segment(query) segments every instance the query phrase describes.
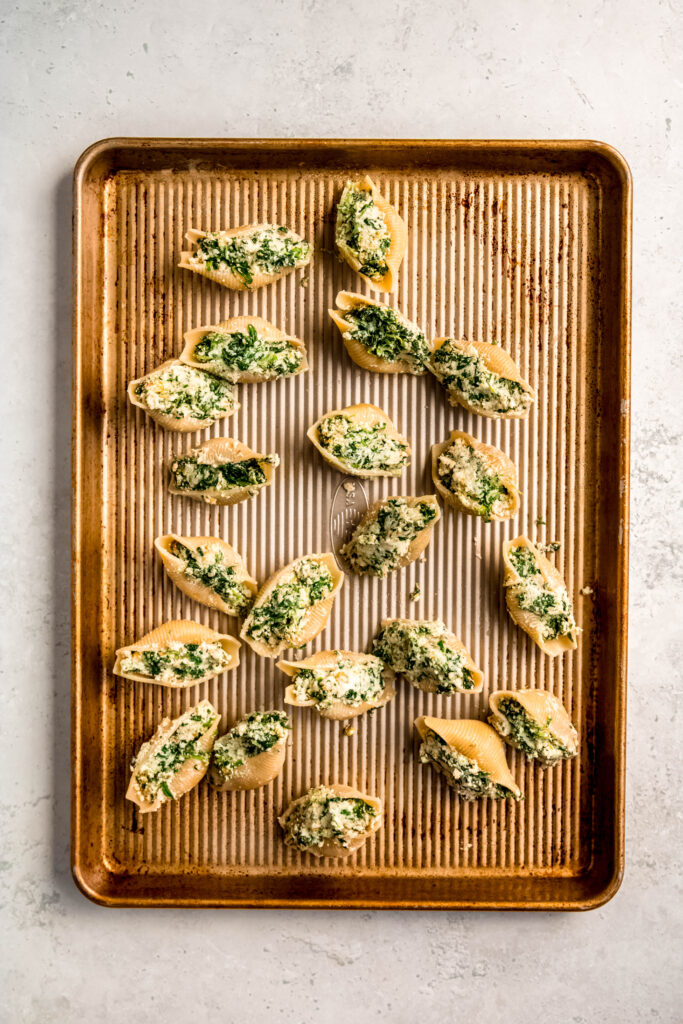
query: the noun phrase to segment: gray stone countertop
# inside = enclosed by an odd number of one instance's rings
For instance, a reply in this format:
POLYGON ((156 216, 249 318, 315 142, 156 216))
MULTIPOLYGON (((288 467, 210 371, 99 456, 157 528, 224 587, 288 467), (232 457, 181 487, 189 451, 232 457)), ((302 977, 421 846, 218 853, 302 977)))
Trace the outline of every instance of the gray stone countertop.
POLYGON ((681 490, 683 415, 682 160, 683 8, 679 0, 553 0, 332 3, 325 0, 206 0, 197 4, 143 0, 23 0, 3 5, 2 25, 2 364, 2 679, 1 976, 0 1021, 66 1024, 82 1021, 320 1021, 392 1019, 396 1024, 450 1020, 602 1024, 683 1020, 681 981, 681 802, 683 505, 681 490), (79 152, 96 139, 113 135, 578 138, 607 140, 625 154, 635 177, 631 593, 626 876, 619 894, 603 908, 584 914, 514 914, 103 910, 85 900, 70 881, 68 846, 70 383, 70 174, 79 152))

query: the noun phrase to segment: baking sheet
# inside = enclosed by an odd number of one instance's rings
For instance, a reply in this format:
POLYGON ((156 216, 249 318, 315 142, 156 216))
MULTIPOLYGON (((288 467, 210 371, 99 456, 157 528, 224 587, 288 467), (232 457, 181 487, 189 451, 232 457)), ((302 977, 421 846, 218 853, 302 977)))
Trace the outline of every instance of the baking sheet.
POLYGON ((596 906, 616 892, 622 871, 627 570, 630 233, 630 175, 620 155, 600 143, 358 142, 327 140, 109 140, 86 151, 75 172, 73 747, 73 870, 84 893, 103 904, 388 907, 501 907, 566 909, 596 906), (514 521, 488 525, 445 509, 425 559, 383 581, 348 576, 326 629, 306 652, 333 647, 365 650, 385 616, 441 617, 467 645, 486 678, 483 694, 446 697, 425 694, 404 683, 388 707, 353 721, 355 734, 304 709, 291 709, 293 741, 284 771, 272 785, 252 793, 216 794, 205 783, 174 805, 138 820, 125 796, 130 759, 160 720, 208 697, 224 716, 220 731, 250 709, 281 706, 285 680, 274 665, 243 647, 239 671, 178 693, 114 678, 114 650, 169 618, 187 617, 235 633, 235 622, 191 602, 167 580, 151 544, 160 533, 215 534, 231 541, 259 581, 299 554, 327 550, 367 499, 431 492, 429 450, 457 427, 504 449, 518 465, 523 502, 514 521), (353 171, 367 171, 407 221, 410 242, 393 301, 431 337, 448 334, 503 344, 538 394, 527 422, 485 420, 449 406, 436 379, 367 374, 352 363, 327 313, 339 289, 368 292, 361 279, 334 256, 334 202, 353 171), (126 401, 126 384, 181 350, 184 330, 247 313, 263 316, 307 342, 310 371, 291 380, 240 387, 240 412, 209 430, 186 436, 163 431, 126 401), (580 757, 544 773, 510 750, 510 766, 526 797, 522 803, 462 802, 417 757, 411 721, 419 714, 483 718, 491 690, 531 685, 549 688, 563 700, 581 734, 580 757), (251 295, 234 293, 175 267, 188 227, 217 228, 259 221, 285 223, 316 244, 311 266, 251 295), (578 651, 551 661, 507 617, 501 587, 500 544, 518 533, 562 543, 556 562, 563 569, 583 633, 578 651), (348 861, 319 862, 284 847, 276 817, 292 797, 326 780, 355 784, 385 801, 385 827, 348 861), (382 406, 413 445, 412 466, 399 480, 356 481, 353 491, 321 460, 304 434, 322 413, 360 400, 382 406), (234 508, 211 508, 166 492, 164 466, 170 455, 223 432, 282 458, 273 486, 234 508), (416 581, 423 591, 419 604, 408 600, 416 581))

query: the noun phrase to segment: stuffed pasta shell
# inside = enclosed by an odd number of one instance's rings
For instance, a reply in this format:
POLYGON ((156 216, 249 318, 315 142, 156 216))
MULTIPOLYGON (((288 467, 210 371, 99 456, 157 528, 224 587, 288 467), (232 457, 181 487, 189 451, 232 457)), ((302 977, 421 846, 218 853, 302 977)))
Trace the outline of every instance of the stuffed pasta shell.
POLYGON ((271 576, 261 588, 243 625, 240 636, 259 655, 271 658, 277 657, 283 650, 303 647, 318 635, 326 625, 336 596, 344 582, 344 573, 339 570, 332 552, 303 556, 286 565, 271 576))
POLYGON ((184 334, 185 346, 180 356, 181 363, 206 371, 230 383, 258 383, 296 375, 307 370, 308 366, 305 346, 299 339, 285 334, 268 321, 256 316, 240 316, 211 326, 199 327, 184 334))
POLYGON ((382 825, 382 805, 380 800, 347 786, 338 783, 311 788, 306 794, 292 802, 278 820, 284 832, 284 841, 286 845, 302 852, 307 852, 317 857, 338 858, 350 856, 382 825))
POLYGON ((437 492, 446 503, 469 515, 478 516, 486 522, 506 520, 513 517, 519 509, 520 495, 517 485, 517 472, 514 463, 500 450, 477 440, 465 431, 452 431, 448 440, 432 447, 432 476, 437 492))
POLYGON ((118 649, 113 670, 114 674, 126 679, 157 684, 172 688, 182 688, 204 682, 223 672, 236 669, 239 664, 240 643, 235 637, 219 633, 201 624, 188 620, 172 620, 146 634, 131 645, 118 649))
POLYGON ((390 418, 379 407, 368 404, 358 404, 329 412, 316 421, 307 432, 307 436, 326 461, 341 472, 361 477, 399 476, 409 463, 411 451, 407 439, 396 430, 390 418))
POLYGON ((350 267, 361 275, 374 290, 389 292, 394 291, 397 285, 397 275, 407 247, 407 229, 405 223, 395 209, 381 194, 374 183, 367 175, 356 181, 347 181, 337 206, 336 215, 335 240, 340 254, 350 267))
POLYGON ((274 469, 280 465, 278 454, 259 454, 237 440, 226 437, 216 437, 206 441, 186 454, 178 454, 171 459, 169 473, 169 493, 195 498, 209 504, 232 505, 254 496, 264 487, 271 483, 274 469))
POLYGON ((556 568, 527 537, 521 536, 514 540, 506 542, 503 546, 504 578, 505 597, 508 611, 515 624, 525 631, 543 652, 551 656, 556 656, 577 647, 577 638, 580 631, 575 621, 572 604, 563 577, 556 568))
POLYGON ((330 650, 319 652, 308 658, 297 662, 280 661, 276 664, 292 681, 286 688, 285 703, 293 706, 314 708, 322 717, 335 720, 341 720, 359 716, 371 709, 382 707, 396 695, 393 683, 394 674, 379 658, 372 655, 350 651, 330 650))
POLYGON ((391 497, 377 502, 370 507, 355 528, 348 542, 342 547, 340 554, 354 573, 384 578, 390 572, 408 565, 420 556, 430 541, 433 527, 440 517, 440 508, 433 494, 420 497, 391 497))
POLYGON ((251 577, 241 557, 230 544, 216 537, 185 537, 171 534, 156 538, 154 544, 169 577, 178 588, 189 597, 208 607, 216 609, 230 616, 244 617, 252 604, 258 588, 256 580, 251 577))
POLYGON ((545 690, 529 688, 516 691, 498 691, 489 696, 490 715, 488 721, 506 743, 521 751, 529 761, 537 761, 544 767, 552 766, 562 760, 572 758, 578 753, 578 735, 564 706, 554 695, 545 690))
POLYGON ((251 712, 236 723, 231 730, 216 741, 212 753, 209 780, 213 787, 220 791, 250 790, 260 788, 273 780, 280 772, 284 764, 288 737, 291 727, 287 714, 278 710, 251 712))
POLYGON ((180 432, 189 432, 208 427, 217 421, 231 415, 240 408, 234 387, 213 374, 197 368, 185 365, 179 360, 168 360, 146 375, 130 382, 128 386, 128 396, 131 403, 144 411, 162 427, 180 432))
POLYGON ((341 333, 346 350, 353 361, 362 368, 373 372, 393 374, 404 373, 419 375, 426 373, 430 350, 424 334, 419 327, 403 316, 398 310, 355 293, 340 291, 336 298, 336 309, 329 310, 329 315, 341 333))
POLYGON ((484 674, 479 670, 462 642, 439 620, 388 619, 381 622, 381 631, 373 642, 373 653, 396 673, 402 675, 415 687, 426 692, 447 695, 464 692, 480 692, 483 686, 484 674))
POLYGON ((441 338, 434 343, 429 364, 429 368, 446 389, 451 405, 461 405, 470 412, 493 418, 525 418, 535 397, 532 388, 521 376, 514 360, 499 346, 481 342, 469 342, 452 338, 441 338))
POLYGON ((447 783, 464 801, 482 798, 520 800, 521 793, 511 774, 506 760, 504 743, 492 727, 478 720, 452 720, 421 716, 415 720, 415 726, 421 740, 418 759, 424 764, 429 764, 444 777, 447 783))
POLYGON ((166 718, 161 722, 153 736, 142 745, 131 766, 132 774, 126 798, 137 805, 142 814, 155 811, 168 801, 176 800, 198 785, 208 770, 210 756, 221 717, 209 701, 204 700, 173 720, 166 718))
POLYGON ((190 248, 182 252, 179 267, 194 272, 233 290, 253 290, 272 283, 295 270, 305 267, 310 261, 314 247, 287 226, 267 224, 247 225, 221 231, 203 231, 191 228, 185 236, 190 248))

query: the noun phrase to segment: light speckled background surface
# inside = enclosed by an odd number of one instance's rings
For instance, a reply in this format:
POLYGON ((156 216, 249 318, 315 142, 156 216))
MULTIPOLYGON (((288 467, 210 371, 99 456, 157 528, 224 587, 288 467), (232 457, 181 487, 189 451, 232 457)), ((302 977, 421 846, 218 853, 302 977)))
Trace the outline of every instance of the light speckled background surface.
POLYGON ((4 180, 2 280, 2 477, 3 481, 2 574, 3 649, 1 914, 2 1021, 196 1020, 212 1010, 226 1021, 369 1020, 385 1016, 399 1022, 445 1020, 590 1022, 681 1021, 681 881, 675 875, 681 844, 680 760, 683 624, 680 608, 683 556, 681 503, 683 326, 681 293, 683 10, 680 0, 588 2, 425 0, 385 4, 208 0, 202 4, 70 0, 2 4, 4 180), (107 911, 91 905, 75 890, 69 875, 68 824, 70 297, 70 171, 80 151, 97 138, 116 135, 321 135, 385 137, 591 137, 611 142, 625 153, 635 177, 633 462, 627 867, 623 889, 605 908, 583 915, 107 911))

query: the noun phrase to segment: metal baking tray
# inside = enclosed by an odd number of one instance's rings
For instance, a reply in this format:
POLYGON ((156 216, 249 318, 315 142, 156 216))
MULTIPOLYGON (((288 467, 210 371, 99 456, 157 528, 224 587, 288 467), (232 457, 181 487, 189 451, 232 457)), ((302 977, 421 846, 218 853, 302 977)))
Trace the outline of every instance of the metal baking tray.
POLYGON ((589 142, 114 139, 95 144, 80 157, 74 177, 73 690, 72 859, 75 881, 89 898, 105 905, 576 909, 595 907, 615 894, 623 868, 628 523, 631 180, 623 158, 606 144, 589 142), (193 603, 167 581, 151 544, 159 533, 218 534, 235 545, 258 580, 302 553, 327 550, 365 503, 389 493, 430 492, 429 449, 458 426, 506 450, 518 465, 524 504, 515 522, 488 525, 445 509, 425 559, 383 581, 348 576, 327 627, 309 650, 334 647, 365 650, 384 616, 442 617, 465 642, 487 677, 483 694, 447 698, 422 693, 405 684, 388 707, 354 721, 354 735, 304 709, 293 709, 293 740, 284 772, 259 792, 215 794, 205 783, 174 805, 138 820, 125 796, 130 758, 163 717, 209 697, 228 723, 253 708, 281 706, 285 680, 275 666, 244 648, 239 671, 182 692, 117 680, 111 674, 115 649, 169 618, 191 617, 219 629, 231 621, 193 603), (431 337, 447 334, 502 343, 539 396, 527 422, 488 420, 451 408, 435 379, 369 374, 351 362, 327 313, 339 289, 367 291, 360 278, 334 256, 334 202, 348 175, 369 173, 407 221, 410 242, 393 301, 431 337), (164 432, 126 401, 126 384, 179 351, 184 330, 244 313, 259 314, 306 341, 311 371, 289 380, 241 387, 241 410, 227 422, 191 437, 164 432), (510 751, 511 768, 526 797, 522 803, 462 802, 416 758, 412 721, 419 714, 483 717, 491 689, 530 686, 550 687, 565 703, 582 736, 579 758, 543 773, 510 751), (231 292, 176 267, 187 228, 215 228, 259 221, 286 223, 316 244, 312 266, 254 294, 231 292), (553 660, 540 653, 506 615, 501 584, 501 543, 522 531, 541 541, 555 540, 583 632, 578 651, 553 660), (275 817, 293 796, 321 780, 355 784, 385 801, 385 827, 348 861, 319 862, 285 848, 275 817), (347 490, 306 439, 306 428, 324 411, 362 400, 383 407, 413 443, 412 465, 400 480, 366 480, 347 490), (272 486, 249 502, 223 510, 167 494, 163 467, 170 453, 220 432, 238 437, 257 451, 279 451, 283 461, 272 486), (420 604, 408 600, 416 581, 422 588, 420 604))

